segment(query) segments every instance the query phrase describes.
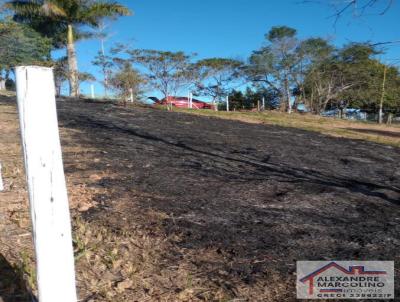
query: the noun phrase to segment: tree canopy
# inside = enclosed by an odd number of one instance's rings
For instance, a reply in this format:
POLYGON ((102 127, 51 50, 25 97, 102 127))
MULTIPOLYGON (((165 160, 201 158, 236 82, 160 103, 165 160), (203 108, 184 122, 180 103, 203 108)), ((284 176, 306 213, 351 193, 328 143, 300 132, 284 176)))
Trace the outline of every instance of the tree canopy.
POLYGON ((50 65, 50 61, 51 41, 48 39, 43 37, 33 29, 25 25, 22 25, 10 20, 2 20, 0 23, 0 75, 3 74, 3 77, 7 78, 13 67, 20 65, 50 65))

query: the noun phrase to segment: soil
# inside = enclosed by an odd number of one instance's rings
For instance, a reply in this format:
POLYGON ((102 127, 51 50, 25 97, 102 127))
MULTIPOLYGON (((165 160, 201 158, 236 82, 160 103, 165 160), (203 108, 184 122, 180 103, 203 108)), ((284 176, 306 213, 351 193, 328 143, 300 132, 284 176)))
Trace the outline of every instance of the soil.
MULTIPOLYGON (((81 101, 59 101, 58 106, 65 169, 76 231, 76 221, 93 229, 100 228, 108 234, 97 240, 122 257, 122 261, 102 269, 90 276, 86 276, 92 258, 106 255, 92 247, 90 256, 77 261, 78 285, 82 301, 295 301, 296 260, 400 260, 400 148, 357 140, 331 137, 308 131, 269 125, 259 125, 141 107, 123 108, 107 103, 100 104, 81 101), (102 291, 90 282, 96 275, 99 280, 106 279, 107 271, 112 274, 108 289, 102 291), (124 275, 124 261, 135 264, 130 283, 124 275), (126 256, 119 251, 126 249, 126 256)), ((27 205, 20 154, 16 111, 13 98, 3 98, 0 102, 0 128, 7 129, 0 137, 0 159, 6 168, 6 192, 1 193, 0 216, 10 217, 11 213, 21 213, 14 222, 0 222, 4 230, 0 236, 0 242, 10 242, 11 234, 22 236, 30 227, 20 227, 20 216, 27 217, 27 205), (11 209, 17 201, 19 210, 11 209)), ((18 260, 17 251, 3 247, 0 251, 11 264, 18 260)), ((23 246, 29 246, 29 239, 23 246)))

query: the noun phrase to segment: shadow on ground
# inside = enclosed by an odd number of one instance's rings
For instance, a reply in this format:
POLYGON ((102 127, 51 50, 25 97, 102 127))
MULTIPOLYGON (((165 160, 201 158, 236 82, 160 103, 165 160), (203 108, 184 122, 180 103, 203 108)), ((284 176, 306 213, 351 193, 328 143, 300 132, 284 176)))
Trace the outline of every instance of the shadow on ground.
POLYGON ((30 302, 34 301, 32 296, 29 291, 25 286, 25 282, 22 278, 22 273, 13 267, 11 265, 1 254, 0 257, 0 302, 30 302))

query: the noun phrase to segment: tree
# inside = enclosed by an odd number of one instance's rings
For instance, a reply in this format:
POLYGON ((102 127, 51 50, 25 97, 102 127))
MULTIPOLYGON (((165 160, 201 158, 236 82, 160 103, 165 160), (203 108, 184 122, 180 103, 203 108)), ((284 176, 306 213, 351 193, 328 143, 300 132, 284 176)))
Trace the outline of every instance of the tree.
POLYGON ((232 109, 239 110, 243 109, 246 110, 251 110, 258 107, 256 106, 261 105, 264 98, 265 105, 265 109, 275 109, 278 104, 277 100, 279 96, 272 90, 267 90, 263 89, 259 90, 252 90, 248 86, 244 94, 242 91, 234 90, 229 94, 230 106, 232 109))
POLYGON ((197 74, 199 79, 196 85, 196 94, 208 96, 212 98, 213 103, 220 101, 226 96, 227 96, 232 88, 232 83, 241 76, 241 72, 242 62, 236 60, 223 58, 211 58, 198 61, 194 66, 195 74, 197 74))
POLYGON ((14 11, 16 19, 36 27, 38 31, 49 32, 49 29, 55 30, 56 33, 66 33, 68 62, 69 72, 68 76, 70 85, 70 95, 76 98, 79 94, 78 68, 75 47, 75 28, 82 26, 86 26, 97 27, 102 19, 106 17, 113 17, 125 15, 129 15, 130 12, 128 8, 115 2, 106 1, 78 0, 12 0, 7 3, 7 7, 14 11))
POLYGON ((112 68, 114 65, 112 58, 112 57, 106 55, 103 49, 99 51, 97 55, 92 62, 94 65, 100 67, 101 70, 103 74, 103 78, 104 94, 106 98, 108 94, 109 84, 109 80, 111 76, 112 72, 112 68))
POLYGON ((109 80, 111 76, 113 64, 112 57, 106 55, 105 45, 105 41, 110 37, 110 34, 106 32, 108 25, 105 21, 101 21, 96 31, 96 35, 100 42, 100 49, 95 59, 92 63, 97 66, 101 69, 103 75, 103 79, 102 83, 104 88, 104 97, 107 98, 108 96, 109 84, 109 80))
POLYGON ((27 26, 19 24, 10 20, 4 20, 0 22, 0 77, 7 81, 11 72, 15 66, 22 65, 44 65, 48 66, 50 63, 50 57, 51 43, 49 39, 44 38, 37 32, 27 26))
POLYGON ((296 83, 296 87, 294 91, 295 96, 297 96, 296 103, 303 103, 307 102, 306 98, 305 83, 305 79, 306 75, 312 73, 314 68, 319 64, 328 58, 331 57, 335 49, 332 45, 329 44, 327 40, 320 38, 310 38, 300 42, 296 50, 296 54, 298 58, 298 63, 294 69, 293 78, 296 83))
MULTIPOLYGON (((53 66, 56 92, 59 97, 61 94, 61 90, 63 85, 68 79, 69 70, 68 69, 68 58, 64 56, 59 58, 52 63, 53 66)), ((96 81, 96 78, 91 74, 87 72, 79 72, 79 83, 88 82, 92 82, 96 81)))
POLYGON ((119 69, 111 75, 110 80, 110 84, 112 88, 116 91, 118 95, 123 101, 124 105, 126 105, 126 100, 131 97, 135 100, 139 100, 141 97, 145 83, 145 80, 136 69, 134 69, 129 61, 119 61, 119 69))
POLYGON ((338 108, 343 109, 349 106, 363 109, 377 111, 382 100, 387 107, 396 106, 400 90, 398 85, 399 81, 399 72, 397 68, 390 67, 386 66, 373 57, 381 52, 369 45, 364 43, 351 43, 335 51, 330 55, 324 59, 315 61, 309 67, 306 75, 304 84, 309 106, 314 112, 319 113, 328 108, 338 108), (382 83, 385 82, 384 94, 382 91, 382 83), (384 76, 386 72, 386 80, 384 76))
POLYGON ((57 96, 61 96, 61 90, 63 85, 68 79, 68 58, 65 56, 54 61, 53 66, 55 84, 57 96))
POLYGON ((250 81, 251 81, 258 87, 270 88, 279 93, 281 100, 281 111, 291 111, 291 92, 295 87, 294 71, 299 61, 296 52, 299 42, 296 36, 297 30, 286 26, 275 26, 265 36, 268 45, 255 52, 250 57, 248 66, 246 68, 246 72, 250 81))
POLYGON ((128 50, 126 51, 130 56, 130 61, 135 64, 138 64, 145 68, 146 72, 145 77, 149 85, 150 85, 155 89, 160 91, 164 98, 176 94, 181 89, 189 85, 193 82, 195 77, 191 68, 191 60, 194 55, 189 55, 182 52, 175 52, 152 50, 128 50))

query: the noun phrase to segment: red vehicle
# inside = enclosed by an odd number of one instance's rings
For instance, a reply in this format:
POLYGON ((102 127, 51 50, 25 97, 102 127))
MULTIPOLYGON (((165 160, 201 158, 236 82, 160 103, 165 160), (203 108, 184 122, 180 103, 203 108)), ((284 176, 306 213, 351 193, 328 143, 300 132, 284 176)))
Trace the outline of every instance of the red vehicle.
MULTIPOLYGON (((154 97, 149 98, 155 102, 155 104, 164 105, 173 104, 171 105, 180 108, 189 108, 189 97, 184 97, 170 96, 161 100, 160 100, 154 97)), ((192 99, 192 109, 214 109, 214 105, 211 104, 206 102, 195 99, 192 99)))

